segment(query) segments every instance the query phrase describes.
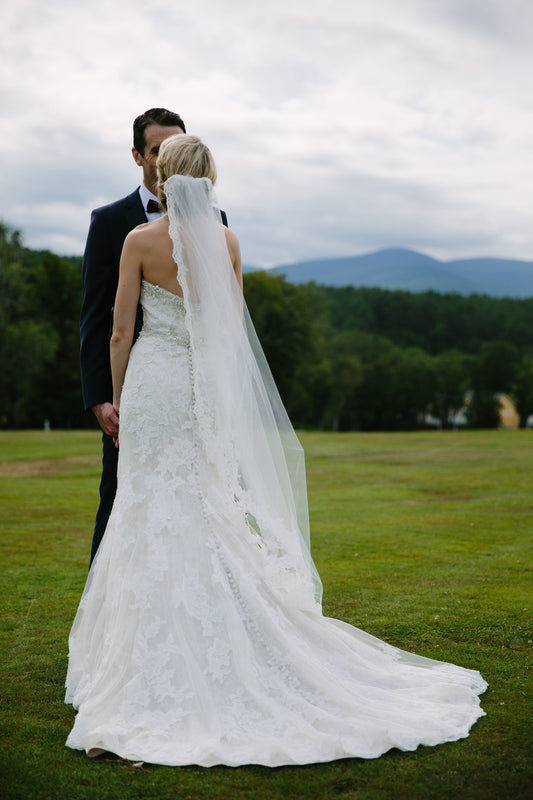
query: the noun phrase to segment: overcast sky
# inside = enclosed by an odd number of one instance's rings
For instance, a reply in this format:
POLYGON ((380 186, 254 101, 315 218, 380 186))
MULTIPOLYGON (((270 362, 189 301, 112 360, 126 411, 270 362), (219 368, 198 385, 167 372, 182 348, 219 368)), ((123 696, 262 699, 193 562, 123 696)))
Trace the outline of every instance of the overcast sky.
POLYGON ((321 257, 354 255, 390 246, 411 247, 441 259, 488 255, 533 260, 533 2, 529 0, 263 0, 46 0, 18 0, 2 8, 1 121, 3 168, 0 173, 0 219, 23 232, 25 245, 73 255, 82 253, 91 209, 127 194, 139 183, 141 173, 131 157, 131 126, 134 116, 155 105, 180 112, 190 133, 199 134, 212 149, 219 171, 218 200, 240 238, 245 263, 265 266, 321 257))

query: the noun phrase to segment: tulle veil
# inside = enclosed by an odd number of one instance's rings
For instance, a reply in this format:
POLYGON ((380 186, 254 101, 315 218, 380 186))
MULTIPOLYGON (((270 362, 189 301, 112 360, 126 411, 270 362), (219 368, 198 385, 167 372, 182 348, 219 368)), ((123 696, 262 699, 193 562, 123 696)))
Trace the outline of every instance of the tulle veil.
POLYGON ((177 278, 182 288, 190 343, 190 356, 198 477, 203 490, 207 521, 220 505, 220 491, 227 493, 260 548, 264 551, 269 586, 274 591, 283 593, 294 605, 305 610, 320 610, 322 586, 310 553, 308 508, 303 450, 287 415, 253 326, 230 260, 219 212, 215 209, 212 182, 208 179, 173 174, 164 184, 177 278))

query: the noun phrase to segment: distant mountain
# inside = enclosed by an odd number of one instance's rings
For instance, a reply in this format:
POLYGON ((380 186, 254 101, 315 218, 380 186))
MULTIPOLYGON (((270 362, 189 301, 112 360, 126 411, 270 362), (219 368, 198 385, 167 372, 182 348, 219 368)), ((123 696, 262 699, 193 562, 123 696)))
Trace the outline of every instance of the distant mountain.
POLYGON ((442 262, 413 250, 403 249, 386 249, 360 256, 307 261, 279 266, 268 271, 274 274, 284 274, 291 283, 299 283, 313 281, 318 284, 332 286, 377 287, 386 289, 419 292, 431 290, 441 293, 484 294, 496 297, 533 297, 533 262, 492 258, 475 258, 442 262))

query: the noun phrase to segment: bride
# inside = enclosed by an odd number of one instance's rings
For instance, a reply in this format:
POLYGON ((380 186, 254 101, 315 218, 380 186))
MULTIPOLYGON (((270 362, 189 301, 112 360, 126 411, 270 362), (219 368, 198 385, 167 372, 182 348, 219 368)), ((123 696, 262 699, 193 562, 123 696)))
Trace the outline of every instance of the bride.
POLYGON ((240 251, 237 237, 222 226, 211 195, 217 172, 209 149, 196 137, 176 134, 163 142, 158 160, 159 196, 167 213, 158 220, 138 227, 125 240, 110 343, 115 407, 120 416, 118 492, 104 538, 89 574, 70 636, 66 700, 79 710, 66 744, 94 756, 107 750, 127 759, 170 765, 304 764, 348 757, 376 758, 391 748, 408 750, 463 738, 482 714, 478 696, 487 686, 478 672, 403 652, 347 624, 321 615, 321 582, 310 555, 303 453, 280 400, 243 302, 240 251), (131 347, 138 298, 143 306, 144 327, 136 343, 131 347))

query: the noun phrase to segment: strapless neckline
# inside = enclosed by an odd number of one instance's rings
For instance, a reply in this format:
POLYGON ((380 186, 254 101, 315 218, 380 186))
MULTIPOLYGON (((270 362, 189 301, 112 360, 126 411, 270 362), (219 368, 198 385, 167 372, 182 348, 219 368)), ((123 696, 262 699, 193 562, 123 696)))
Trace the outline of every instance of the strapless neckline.
POLYGON ((172 292, 156 284, 150 282, 143 278, 142 281, 142 285, 147 289, 155 294, 159 293, 163 293, 173 298, 183 304, 183 297, 172 292))

